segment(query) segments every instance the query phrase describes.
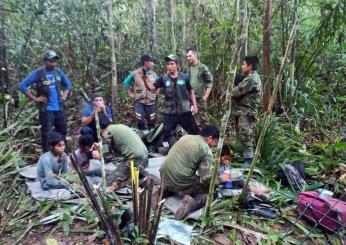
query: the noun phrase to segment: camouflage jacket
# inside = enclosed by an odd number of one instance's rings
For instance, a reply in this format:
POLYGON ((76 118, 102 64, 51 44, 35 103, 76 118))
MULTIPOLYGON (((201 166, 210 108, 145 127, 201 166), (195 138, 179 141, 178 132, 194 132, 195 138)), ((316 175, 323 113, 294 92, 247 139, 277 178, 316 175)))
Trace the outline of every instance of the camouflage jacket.
POLYGON ((246 76, 246 78, 235 87, 233 89, 231 93, 231 97, 233 102, 234 114, 237 115, 247 115, 250 113, 254 115, 258 115, 258 109, 260 105, 262 97, 262 85, 261 80, 257 72, 256 71, 246 76))
POLYGON ((213 77, 209 70, 207 66, 200 62, 198 62, 196 66, 190 65, 188 66, 185 71, 189 76, 190 81, 193 89, 195 93, 196 98, 201 98, 204 94, 205 88, 208 87, 212 87, 213 83, 213 77), (193 71, 194 68, 198 68, 196 72, 193 71))

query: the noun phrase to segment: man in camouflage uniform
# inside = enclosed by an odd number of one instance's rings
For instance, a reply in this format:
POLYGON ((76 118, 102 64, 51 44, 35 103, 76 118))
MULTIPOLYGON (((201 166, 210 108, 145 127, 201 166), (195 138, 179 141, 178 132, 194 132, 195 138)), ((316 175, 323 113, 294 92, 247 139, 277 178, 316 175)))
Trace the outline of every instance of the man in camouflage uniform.
POLYGON ((137 120, 137 125, 138 129, 143 130, 146 125, 149 129, 155 127, 156 111, 156 98, 159 91, 151 91, 146 88, 145 82, 154 83, 158 77, 154 71, 153 71, 155 59, 150 55, 146 54, 141 57, 140 61, 142 66, 134 71, 124 80, 124 84, 127 90, 128 94, 134 101, 135 113, 137 120))
POLYGON ((240 143, 243 148, 243 153, 244 163, 243 167, 248 167, 253 157, 254 126, 255 121, 258 113, 258 109, 262 98, 262 85, 261 80, 257 72, 258 62, 258 58, 255 56, 246 56, 243 61, 242 68, 242 73, 247 76, 236 86, 232 89, 231 95, 233 102, 233 107, 235 118, 236 136, 240 143))
MULTIPOLYGON (((200 131, 199 135, 186 135, 181 138, 173 145, 160 169, 160 173, 163 183, 165 196, 169 193, 174 194, 184 194, 183 205, 176 213, 175 218, 179 220, 184 218, 191 212, 204 206, 207 199, 207 195, 211 178, 214 159, 210 147, 214 147, 217 145, 219 136, 219 131, 217 127, 213 125, 207 125, 200 131)), ((226 174, 220 174, 220 182, 226 182, 229 176, 226 174)))
POLYGON ((133 159, 135 166, 139 168, 141 174, 143 174, 144 168, 146 168, 148 163, 148 151, 146 147, 138 135, 132 129, 125 125, 121 124, 110 124, 106 122, 100 122, 100 125, 102 136, 105 142, 109 144, 111 150, 124 158, 122 162, 118 165, 116 170, 111 173, 107 174, 107 180, 108 184, 115 183, 118 185, 123 182, 127 180, 130 176, 130 161, 133 159))
POLYGON ((186 52, 186 58, 189 64, 185 72, 188 73, 191 85, 195 93, 196 101, 199 108, 199 113, 194 115, 197 122, 200 127, 204 126, 209 120, 208 112, 207 107, 207 100, 210 94, 212 88, 213 82, 213 78, 207 66, 202 63, 198 60, 198 54, 195 48, 189 48, 186 52))

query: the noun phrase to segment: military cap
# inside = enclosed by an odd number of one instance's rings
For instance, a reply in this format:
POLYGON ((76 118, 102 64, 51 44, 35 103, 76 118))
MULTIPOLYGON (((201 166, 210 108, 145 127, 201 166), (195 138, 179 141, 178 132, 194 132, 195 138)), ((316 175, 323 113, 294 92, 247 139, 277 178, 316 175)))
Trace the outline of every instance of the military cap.
POLYGON ((55 58, 57 59, 61 58, 56 54, 56 52, 52 50, 48 50, 44 52, 42 56, 43 60, 47 60, 55 58))

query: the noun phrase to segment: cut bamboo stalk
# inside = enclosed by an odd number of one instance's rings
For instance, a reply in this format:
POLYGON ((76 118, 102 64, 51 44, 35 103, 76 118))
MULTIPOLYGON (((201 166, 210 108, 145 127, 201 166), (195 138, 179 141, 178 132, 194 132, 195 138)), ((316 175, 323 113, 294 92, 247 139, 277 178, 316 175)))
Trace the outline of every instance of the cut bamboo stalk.
POLYGON ((111 214, 107 205, 106 201, 103 196, 99 188, 95 188, 96 191, 101 201, 104 211, 106 214, 108 223, 110 226, 112 231, 115 232, 116 244, 118 245, 122 245, 123 243, 121 239, 121 236, 119 227, 115 221, 114 223, 113 217, 112 219, 111 214))
POLYGON ((145 202, 146 190, 144 187, 139 193, 139 210, 138 215, 139 213, 138 221, 139 219, 139 225, 138 229, 140 234, 144 234, 145 218, 145 202))
POLYGON ((116 244, 116 240, 118 240, 113 235, 117 233, 115 231, 111 230, 106 218, 103 214, 102 210, 90 186, 86 177, 83 172, 80 165, 75 161, 76 157, 75 153, 72 153, 71 157, 70 155, 71 162, 81 181, 86 191, 87 195, 91 202, 93 208, 100 221, 101 225, 105 230, 107 237, 111 240, 112 244, 116 244))
POLYGON ((144 232, 147 233, 149 228, 148 226, 151 213, 151 205, 152 199, 153 183, 154 185, 153 179, 149 179, 147 182, 147 196, 146 200, 145 215, 145 227, 144 232))
POLYGON ((106 192, 106 180, 105 167, 105 163, 103 155, 103 146, 102 139, 100 131, 101 131, 100 128, 98 113, 96 109, 94 109, 95 121, 98 141, 99 143, 100 158, 101 166, 102 184, 103 193, 104 192, 106 192))
POLYGON ((157 207, 156 210, 155 215, 153 219, 152 225, 152 229, 150 234, 149 236, 149 240, 150 244, 154 244, 159 224, 162 210, 163 206, 165 202, 165 199, 164 199, 159 202, 157 207))

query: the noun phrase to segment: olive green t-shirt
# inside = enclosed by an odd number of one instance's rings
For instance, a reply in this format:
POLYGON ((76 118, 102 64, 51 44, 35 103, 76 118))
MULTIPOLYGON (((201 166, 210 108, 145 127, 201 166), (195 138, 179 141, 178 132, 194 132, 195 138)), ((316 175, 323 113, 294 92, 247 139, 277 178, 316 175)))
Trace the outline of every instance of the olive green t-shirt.
POLYGON ((140 138, 132 129, 125 125, 119 124, 109 125, 107 128, 105 133, 106 137, 112 137, 112 142, 111 146, 113 150, 120 154, 126 159, 144 159, 148 158, 148 151, 145 145, 140 138))
POLYGON ((195 65, 189 65, 187 69, 187 73, 188 73, 191 84, 192 87, 196 96, 196 98, 201 98, 204 94, 206 87, 212 87, 213 83, 213 78, 207 66, 200 62, 199 62, 195 65))
POLYGON ((164 185, 173 186, 177 188, 182 188, 190 186, 193 182, 193 177, 196 176, 197 169, 200 176, 200 182, 202 183, 210 181, 211 177, 212 168, 214 160, 211 150, 208 145, 202 137, 198 135, 185 135, 177 142, 173 146, 169 152, 160 170, 162 175, 163 173, 164 185))

